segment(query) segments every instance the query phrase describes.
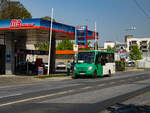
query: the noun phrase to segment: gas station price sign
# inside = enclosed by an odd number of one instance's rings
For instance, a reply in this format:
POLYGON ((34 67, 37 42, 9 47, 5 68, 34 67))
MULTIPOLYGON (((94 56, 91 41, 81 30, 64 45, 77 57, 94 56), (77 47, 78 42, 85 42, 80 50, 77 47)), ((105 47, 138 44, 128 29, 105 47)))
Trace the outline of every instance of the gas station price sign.
POLYGON ((77 32, 77 44, 79 48, 87 48, 87 26, 78 26, 77 29, 76 34, 77 32))

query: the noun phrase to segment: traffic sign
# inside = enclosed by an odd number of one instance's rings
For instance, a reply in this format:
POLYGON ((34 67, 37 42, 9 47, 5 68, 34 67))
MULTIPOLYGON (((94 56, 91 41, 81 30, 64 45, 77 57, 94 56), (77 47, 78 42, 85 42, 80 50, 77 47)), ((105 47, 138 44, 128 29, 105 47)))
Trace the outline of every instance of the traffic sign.
POLYGON ((78 45, 74 44, 73 47, 74 52, 77 52, 78 50, 78 45))

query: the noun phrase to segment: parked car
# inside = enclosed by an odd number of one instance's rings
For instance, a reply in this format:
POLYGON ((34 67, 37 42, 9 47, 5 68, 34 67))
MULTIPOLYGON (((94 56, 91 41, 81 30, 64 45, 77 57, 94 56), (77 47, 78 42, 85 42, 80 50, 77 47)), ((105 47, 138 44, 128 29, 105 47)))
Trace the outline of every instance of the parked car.
POLYGON ((60 62, 56 63, 56 70, 65 70, 66 68, 66 64, 65 66, 64 62, 60 62))
POLYGON ((44 63, 45 69, 48 69, 48 63, 44 63))
POLYGON ((135 62, 131 61, 130 62, 126 62, 126 67, 135 67, 135 65, 136 67, 135 62))

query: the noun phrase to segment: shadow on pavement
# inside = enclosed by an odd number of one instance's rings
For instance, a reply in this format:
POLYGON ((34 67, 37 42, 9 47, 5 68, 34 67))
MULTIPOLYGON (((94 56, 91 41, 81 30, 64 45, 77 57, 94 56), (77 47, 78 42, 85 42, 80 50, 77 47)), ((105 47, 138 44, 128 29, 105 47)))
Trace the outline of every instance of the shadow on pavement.
POLYGON ((107 110, 108 111, 110 112, 108 113, 150 113, 150 106, 144 105, 143 106, 130 104, 129 105, 121 104, 116 104, 116 105, 112 107, 108 107, 107 110))

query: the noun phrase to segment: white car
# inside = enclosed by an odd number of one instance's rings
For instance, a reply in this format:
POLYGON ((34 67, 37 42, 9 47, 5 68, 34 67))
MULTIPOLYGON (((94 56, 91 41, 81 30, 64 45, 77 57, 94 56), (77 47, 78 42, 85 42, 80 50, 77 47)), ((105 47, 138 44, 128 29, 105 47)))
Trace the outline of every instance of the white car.
POLYGON ((56 70, 65 70, 66 68, 66 64, 65 66, 64 62, 60 62, 56 63, 56 70))
POLYGON ((45 69, 48 69, 48 63, 44 63, 45 69))

